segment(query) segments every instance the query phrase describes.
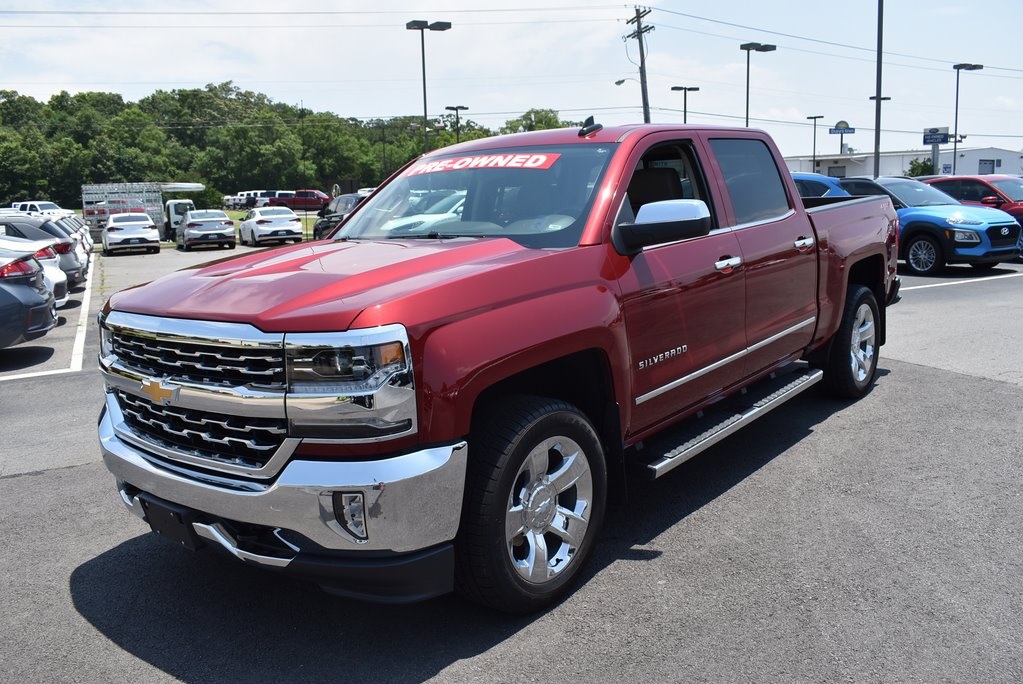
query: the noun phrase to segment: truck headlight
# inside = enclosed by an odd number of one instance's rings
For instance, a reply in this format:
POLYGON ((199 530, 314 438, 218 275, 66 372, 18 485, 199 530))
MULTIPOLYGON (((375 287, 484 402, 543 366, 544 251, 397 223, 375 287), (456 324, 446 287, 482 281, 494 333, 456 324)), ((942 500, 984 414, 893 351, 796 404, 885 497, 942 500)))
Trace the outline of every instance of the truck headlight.
POLYGON ((980 236, 974 231, 962 229, 957 229, 951 232, 953 233, 952 237, 953 241, 957 243, 980 243, 980 236))
POLYGON ((293 436, 324 439, 337 439, 360 442, 382 440, 413 433, 416 426, 416 408, 413 376, 407 334, 403 326, 391 325, 373 329, 342 332, 289 334, 285 336, 288 382, 287 413, 293 436))

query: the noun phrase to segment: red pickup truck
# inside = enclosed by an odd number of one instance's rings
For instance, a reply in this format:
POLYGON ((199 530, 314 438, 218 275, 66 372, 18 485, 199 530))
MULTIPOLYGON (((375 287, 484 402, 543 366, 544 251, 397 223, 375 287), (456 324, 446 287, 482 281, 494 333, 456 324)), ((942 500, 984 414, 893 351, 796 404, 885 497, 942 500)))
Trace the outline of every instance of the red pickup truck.
POLYGON ((441 149, 413 161, 353 212, 333 239, 196 266, 114 295, 101 312, 100 364, 107 394, 98 429, 102 453, 125 505, 157 532, 190 549, 211 545, 244 561, 310 579, 335 594, 394 602, 422 599, 456 589, 471 600, 513 613, 538 609, 570 590, 597 540, 609 494, 631 473, 660 476, 816 383, 836 395, 857 399, 870 391, 886 329, 885 307, 897 300, 897 214, 886 196, 853 199, 806 208, 773 142, 759 130, 645 124, 607 128, 590 123, 578 130, 544 131, 479 140, 441 149))
POLYGON ((270 197, 267 201, 267 206, 286 206, 293 210, 312 211, 320 211, 330 200, 331 197, 319 190, 313 189, 300 189, 291 194, 284 196, 270 197))

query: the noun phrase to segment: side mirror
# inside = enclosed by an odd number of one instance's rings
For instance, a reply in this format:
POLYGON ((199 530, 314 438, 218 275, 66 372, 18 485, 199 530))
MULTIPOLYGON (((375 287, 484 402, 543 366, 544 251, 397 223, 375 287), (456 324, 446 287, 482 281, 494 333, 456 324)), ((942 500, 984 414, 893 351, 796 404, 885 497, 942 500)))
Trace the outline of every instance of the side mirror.
POLYGON ((618 252, 624 255, 634 255, 647 246, 667 243, 707 235, 713 227, 709 209, 703 200, 665 200, 642 205, 633 223, 620 223, 612 229, 612 242, 618 252))
POLYGON ((1006 202, 997 196, 986 196, 981 199, 981 204, 997 207, 1002 205, 1006 202))

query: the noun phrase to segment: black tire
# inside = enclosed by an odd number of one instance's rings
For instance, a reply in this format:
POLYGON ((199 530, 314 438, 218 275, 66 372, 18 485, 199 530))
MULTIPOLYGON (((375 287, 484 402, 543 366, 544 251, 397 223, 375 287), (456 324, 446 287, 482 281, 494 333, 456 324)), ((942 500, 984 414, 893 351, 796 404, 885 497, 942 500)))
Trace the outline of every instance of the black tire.
POLYGON ((847 296, 841 324, 833 340, 824 370, 823 384, 826 391, 834 397, 857 399, 869 393, 875 379, 879 352, 878 346, 880 317, 875 295, 868 288, 858 285, 852 285, 847 296))
POLYGON ((945 265, 941 247, 935 239, 927 235, 918 235, 910 239, 905 248, 905 261, 910 271, 917 275, 933 275, 943 270, 945 265))
POLYGON ((511 613, 528 613, 545 607, 570 590, 591 552, 603 521, 607 487, 606 466, 601 442, 586 416, 566 402, 535 397, 510 397, 482 413, 473 427, 470 443, 472 454, 467 475, 462 523, 456 545, 456 591, 475 603, 511 613))
POLYGON ((183 250, 186 252, 190 251, 192 246, 187 243, 184 243, 183 246, 183 250))

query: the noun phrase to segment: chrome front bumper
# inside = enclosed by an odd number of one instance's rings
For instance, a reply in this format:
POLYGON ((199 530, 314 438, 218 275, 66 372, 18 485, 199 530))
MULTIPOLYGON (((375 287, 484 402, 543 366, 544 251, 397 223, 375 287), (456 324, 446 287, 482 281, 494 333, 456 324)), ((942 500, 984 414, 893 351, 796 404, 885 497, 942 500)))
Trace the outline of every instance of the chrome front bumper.
POLYGON ((271 485, 204 475, 161 461, 117 436, 126 426, 116 424, 108 404, 101 414, 99 437, 104 463, 117 480, 125 505, 142 518, 144 513, 134 492, 141 491, 198 512, 203 519, 192 525, 199 537, 219 545, 240 559, 274 567, 287 567, 289 557, 264 556, 244 550, 218 520, 262 526, 273 532, 298 556, 304 553, 343 552, 379 552, 410 553, 451 541, 457 532, 461 510, 468 450, 465 441, 376 461, 342 462, 294 460, 287 464, 271 485), (357 539, 339 523, 334 511, 334 493, 359 493, 363 495, 367 539, 357 539), (321 548, 301 549, 302 537, 321 548))

